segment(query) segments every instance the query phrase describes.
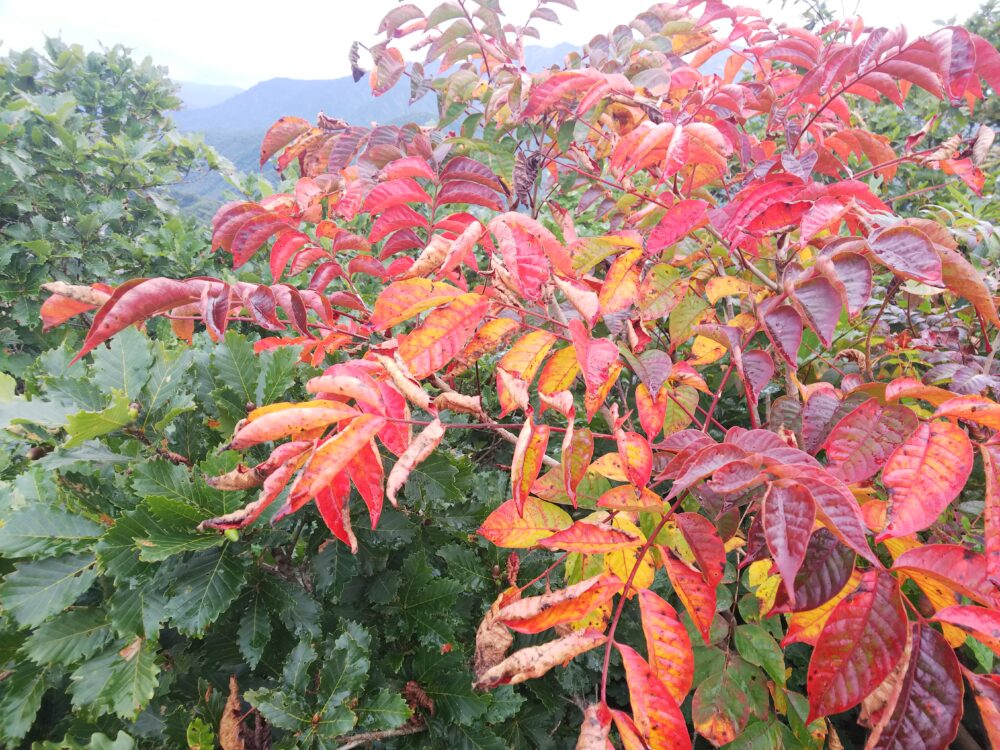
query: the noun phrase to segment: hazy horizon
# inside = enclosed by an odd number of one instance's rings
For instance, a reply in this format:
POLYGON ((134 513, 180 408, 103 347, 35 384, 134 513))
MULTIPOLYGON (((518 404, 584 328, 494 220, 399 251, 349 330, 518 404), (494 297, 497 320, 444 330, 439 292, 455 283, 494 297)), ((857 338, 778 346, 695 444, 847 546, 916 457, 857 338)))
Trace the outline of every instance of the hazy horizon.
MULTIPOLYGON (((313 0, 298 3, 289 18, 292 31, 283 32, 280 16, 253 13, 254 4, 242 5, 243 12, 234 14, 229 3, 196 3, 192 0, 176 0, 165 15, 158 8, 125 0, 95 0, 86 4, 73 0, 49 0, 29 4, 20 0, 0 0, 0 40, 5 51, 41 46, 45 36, 61 36, 65 42, 82 44, 87 48, 121 43, 169 68, 170 76, 179 82, 236 86, 245 89, 260 81, 274 78, 327 79, 349 75, 347 55, 352 40, 373 40, 380 18, 399 3, 395 0, 378 0, 339 8, 313 0), (317 37, 313 42, 293 23, 296 18, 324 18, 330 21, 309 25, 317 37)), ((626 23, 652 4, 651 0, 616 0, 614 16, 607 14, 608 4, 600 0, 577 0, 578 11, 554 4, 563 25, 539 22, 543 46, 553 46, 565 42, 580 45, 620 23, 626 23)), ((939 4, 918 0, 857 0, 857 12, 871 25, 897 25, 903 20, 912 34, 931 32, 944 11, 939 4)), ((766 15, 788 22, 798 19, 797 5, 792 1, 783 9, 779 1, 761 5, 766 15)), ((523 23, 536 0, 506 0, 503 4, 512 22, 523 23)), ((978 0, 952 0, 946 11, 963 21, 981 5, 978 0)), ((855 13, 854 0, 845 0, 844 14, 855 13)), ((436 3, 422 3, 425 11, 436 3)))

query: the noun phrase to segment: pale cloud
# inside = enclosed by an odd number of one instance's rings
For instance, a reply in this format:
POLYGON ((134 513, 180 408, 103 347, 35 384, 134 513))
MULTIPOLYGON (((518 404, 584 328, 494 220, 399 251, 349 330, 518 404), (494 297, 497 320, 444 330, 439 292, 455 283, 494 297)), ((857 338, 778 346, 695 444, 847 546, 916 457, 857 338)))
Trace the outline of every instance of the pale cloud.
MULTIPOLYGON (((269 1, 173 0, 167 3, 132 0, 0 0, 0 39, 5 50, 41 45, 45 35, 61 35, 65 41, 80 43, 89 48, 104 44, 122 43, 168 67, 173 79, 246 86, 274 77, 321 79, 343 76, 348 72, 347 53, 353 39, 371 40, 382 16, 398 4, 397 0, 298 0, 286 3, 269 1)), ((561 27, 541 21, 542 42, 551 46, 564 41, 580 44, 647 9, 652 0, 577 0, 578 12, 554 4, 563 21, 561 27)), ((924 0, 843 0, 845 13, 858 12, 871 24, 894 26, 903 23, 914 33, 925 33, 935 28, 935 21, 947 14, 963 20, 976 10, 978 0, 952 0, 946 4, 924 0)), ((535 0, 507 0, 502 3, 512 21, 520 23, 535 6, 535 0)), ((789 22, 795 19, 794 6, 783 10, 777 1, 764 6, 766 13, 789 22)), ((417 1, 424 8, 434 7, 432 2, 417 1)))

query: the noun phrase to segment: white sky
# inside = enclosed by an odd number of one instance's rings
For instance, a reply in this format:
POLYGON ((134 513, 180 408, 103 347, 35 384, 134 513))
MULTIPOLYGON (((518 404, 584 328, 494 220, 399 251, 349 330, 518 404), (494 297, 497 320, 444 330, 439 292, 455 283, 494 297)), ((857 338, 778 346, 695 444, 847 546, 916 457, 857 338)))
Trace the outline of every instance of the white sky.
MULTIPOLYGON (((249 86, 261 80, 278 77, 322 80, 348 74, 347 53, 352 40, 371 41, 382 16, 399 0, 293 0, 289 2, 245 0, 0 0, 0 53, 42 44, 45 34, 93 48, 99 43, 122 43, 168 67, 174 80, 249 86)), ((930 31, 941 17, 952 14, 962 21, 980 5, 980 0, 831 0, 832 7, 860 13, 869 24, 893 26, 904 23, 913 35, 930 31)), ((554 4, 564 25, 539 22, 543 43, 549 47, 564 41, 580 44, 629 20, 652 4, 653 0, 577 0, 579 12, 554 4)), ((778 0, 741 0, 741 4, 757 5, 778 18, 791 21, 797 16, 793 7, 783 11, 778 0)), ((521 24, 536 0, 502 0, 509 19, 521 24)), ((426 12, 440 0, 414 0, 426 12)))

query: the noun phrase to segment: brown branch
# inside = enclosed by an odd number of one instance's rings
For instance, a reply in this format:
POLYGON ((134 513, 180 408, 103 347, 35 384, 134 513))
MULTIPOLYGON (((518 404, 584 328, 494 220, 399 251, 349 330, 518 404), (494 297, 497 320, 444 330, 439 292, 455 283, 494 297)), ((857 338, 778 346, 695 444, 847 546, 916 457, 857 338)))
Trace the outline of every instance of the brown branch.
POLYGON ((418 723, 410 723, 396 729, 369 732, 350 736, 345 744, 339 746, 336 750, 351 750, 373 742, 379 741, 390 738, 415 734, 426 730, 426 725, 421 721, 418 723))

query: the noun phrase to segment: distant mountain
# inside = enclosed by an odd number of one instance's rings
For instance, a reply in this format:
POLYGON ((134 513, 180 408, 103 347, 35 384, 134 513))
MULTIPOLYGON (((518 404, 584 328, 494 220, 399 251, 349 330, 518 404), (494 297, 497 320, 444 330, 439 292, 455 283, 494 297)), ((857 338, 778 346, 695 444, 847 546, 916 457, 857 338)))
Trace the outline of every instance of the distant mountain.
POLYGON ((214 106, 237 94, 241 93, 243 89, 235 86, 186 82, 179 82, 178 96, 184 104, 184 109, 199 109, 214 106))
MULTIPOLYGON (((327 80, 306 80, 278 78, 258 83, 246 90, 224 91, 233 87, 198 84, 182 84, 181 96, 186 106, 172 115, 180 131, 203 134, 205 140, 243 171, 257 171, 260 144, 268 128, 282 116, 291 115, 314 121, 320 112, 359 125, 433 121, 438 113, 434 94, 429 94, 414 104, 409 105, 409 87, 405 81, 381 97, 373 97, 366 78, 356 83, 349 77, 327 80), (213 96, 217 98, 212 104, 201 104, 213 96)), ((212 174, 195 176, 175 188, 173 192, 184 210, 203 217, 210 216, 224 200, 229 187, 220 176, 212 174)), ((526 65, 533 71, 560 62, 576 47, 564 44, 551 48, 532 46, 525 49, 526 65)))

